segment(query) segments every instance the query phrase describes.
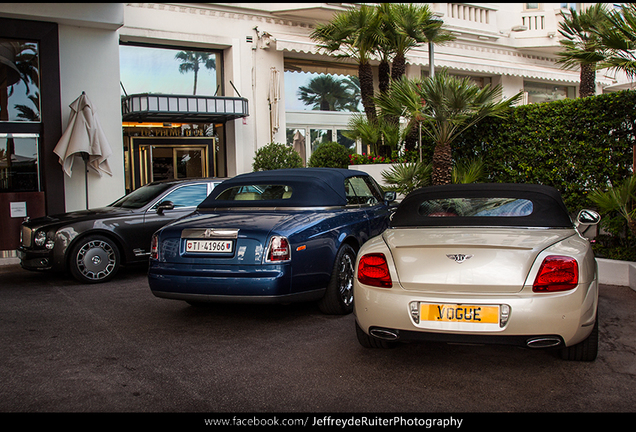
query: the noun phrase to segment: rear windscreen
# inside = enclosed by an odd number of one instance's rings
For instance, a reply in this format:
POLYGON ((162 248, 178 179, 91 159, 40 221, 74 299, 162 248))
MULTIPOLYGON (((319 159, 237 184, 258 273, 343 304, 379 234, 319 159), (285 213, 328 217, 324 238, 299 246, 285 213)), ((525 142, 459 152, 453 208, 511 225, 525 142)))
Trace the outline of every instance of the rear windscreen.
POLYGON ((227 201, 252 201, 275 200, 280 200, 291 199, 293 192, 292 187, 287 185, 264 184, 259 184, 257 185, 244 185, 232 187, 225 190, 215 198, 216 200, 227 201))
POLYGON ((533 209, 533 205, 532 201, 526 199, 510 198, 446 198, 442 199, 435 199, 423 201, 420 205, 418 211, 419 215, 425 217, 520 217, 532 215, 533 209))

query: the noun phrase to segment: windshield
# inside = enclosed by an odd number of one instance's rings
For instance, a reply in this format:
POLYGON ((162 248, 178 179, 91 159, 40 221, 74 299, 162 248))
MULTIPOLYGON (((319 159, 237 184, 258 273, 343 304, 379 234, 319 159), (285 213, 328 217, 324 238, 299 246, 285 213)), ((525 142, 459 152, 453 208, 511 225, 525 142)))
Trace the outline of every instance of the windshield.
POLYGON ((170 184, 148 184, 136 190, 114 202, 109 206, 125 208, 137 209, 145 206, 166 190, 170 188, 170 184))

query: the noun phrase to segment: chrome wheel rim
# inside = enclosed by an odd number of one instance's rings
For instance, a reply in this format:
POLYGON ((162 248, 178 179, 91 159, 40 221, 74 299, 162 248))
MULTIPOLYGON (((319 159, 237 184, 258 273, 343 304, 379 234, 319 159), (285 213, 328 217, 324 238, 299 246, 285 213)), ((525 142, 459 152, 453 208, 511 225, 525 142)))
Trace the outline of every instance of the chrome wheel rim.
POLYGON ((79 272, 86 278, 90 280, 101 280, 109 276, 114 270, 116 263, 116 258, 114 250, 109 243, 101 240, 93 240, 86 243, 80 248, 76 257, 76 262, 79 272))
POLYGON ((350 254, 345 254, 341 259, 338 276, 340 296, 343 303, 347 307, 351 305, 353 301, 353 288, 354 266, 353 261, 350 254))

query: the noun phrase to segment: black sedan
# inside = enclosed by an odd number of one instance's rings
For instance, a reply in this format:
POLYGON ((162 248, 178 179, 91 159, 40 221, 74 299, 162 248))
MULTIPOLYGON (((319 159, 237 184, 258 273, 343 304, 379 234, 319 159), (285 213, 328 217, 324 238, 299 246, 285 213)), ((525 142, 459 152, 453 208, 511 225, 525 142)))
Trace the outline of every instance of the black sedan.
POLYGON ((47 216, 25 221, 22 225, 20 246, 17 251, 22 268, 29 270, 69 271, 78 281, 85 283, 98 283, 107 281, 114 277, 121 265, 148 262, 150 242, 153 233, 164 225, 192 212, 224 178, 174 180, 149 183, 105 207, 47 216))

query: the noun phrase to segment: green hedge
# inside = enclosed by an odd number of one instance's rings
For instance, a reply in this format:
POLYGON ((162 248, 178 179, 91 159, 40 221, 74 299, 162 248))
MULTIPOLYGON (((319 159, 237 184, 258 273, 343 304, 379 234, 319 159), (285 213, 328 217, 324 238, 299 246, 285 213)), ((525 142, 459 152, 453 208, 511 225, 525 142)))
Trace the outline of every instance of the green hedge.
POLYGON ((299 168, 303 167, 303 163, 302 159, 295 150, 291 147, 281 143, 270 143, 256 151, 252 166, 254 171, 262 171, 289 168, 299 168))
POLYGON ((349 151, 342 145, 336 142, 327 142, 320 145, 312 154, 307 165, 311 167, 347 168, 350 162, 350 158, 349 151))
MULTIPOLYGON (((484 161, 489 182, 536 183, 554 186, 561 192, 568 208, 573 213, 592 204, 587 198, 587 193, 597 187, 606 185, 608 181, 616 184, 632 173, 633 157, 632 147, 635 143, 636 91, 624 91, 591 97, 520 106, 514 109, 507 119, 486 119, 468 130, 452 145, 454 160, 458 162, 478 156, 484 161)), ((429 142, 424 148, 427 155, 432 156, 433 144, 429 142)))

